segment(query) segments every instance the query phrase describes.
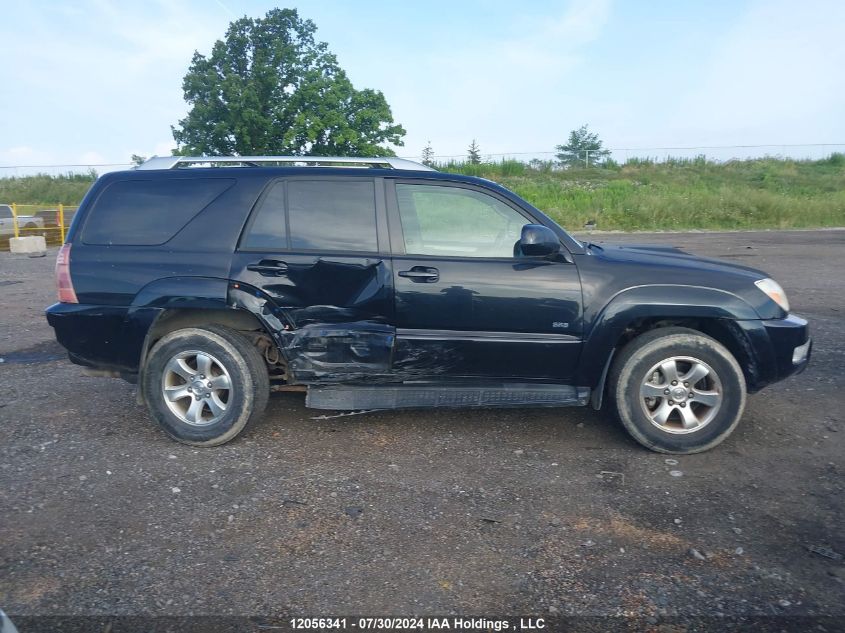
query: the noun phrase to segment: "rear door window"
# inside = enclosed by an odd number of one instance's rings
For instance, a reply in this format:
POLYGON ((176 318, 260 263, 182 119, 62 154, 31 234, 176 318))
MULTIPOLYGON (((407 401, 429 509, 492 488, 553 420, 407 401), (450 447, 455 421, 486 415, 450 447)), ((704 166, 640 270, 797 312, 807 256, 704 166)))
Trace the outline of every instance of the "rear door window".
POLYGON ((93 245, 159 245, 168 241, 202 210, 235 183, 233 179, 192 178, 165 180, 132 180, 113 182, 98 197, 86 219, 82 234, 82 242, 93 245))
POLYGON ((291 248, 295 250, 314 250, 378 252, 376 220, 375 189, 373 180, 292 180, 287 183, 288 216, 291 248))
POLYGON ((259 203, 241 246, 249 250, 288 250, 350 252, 378 252, 375 185, 372 180, 297 180, 275 182, 259 203))

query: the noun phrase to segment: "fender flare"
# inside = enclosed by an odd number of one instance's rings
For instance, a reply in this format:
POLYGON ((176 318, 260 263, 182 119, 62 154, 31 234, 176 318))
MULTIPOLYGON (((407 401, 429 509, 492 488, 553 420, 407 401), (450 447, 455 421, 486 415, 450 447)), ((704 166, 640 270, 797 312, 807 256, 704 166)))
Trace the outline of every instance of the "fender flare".
POLYGON ((229 280, 214 278, 180 276, 161 278, 149 283, 137 293, 129 307, 124 322, 124 331, 128 339, 142 343, 134 348, 134 359, 138 364, 140 372, 149 342, 148 337, 150 331, 157 320, 167 309, 226 309, 226 290, 229 280), (189 289, 190 295, 185 294, 185 289, 189 289))
POLYGON ((278 338, 274 333, 271 325, 260 313, 243 306, 228 303, 228 294, 231 282, 227 279, 204 277, 181 277, 162 278, 148 284, 138 292, 129 308, 124 323, 124 331, 128 340, 136 341, 131 350, 139 375, 143 370, 144 360, 151 343, 150 336, 158 321, 172 309, 182 312, 194 310, 249 314, 257 320, 259 325, 278 343, 278 338), (185 289, 189 289, 190 294, 186 294, 185 289))
MULTIPOLYGON (((743 299, 729 291, 697 286, 657 284, 627 288, 617 293, 605 304, 592 321, 585 335, 579 368, 577 384, 593 387, 595 391, 602 391, 612 355, 620 338, 630 325, 644 319, 662 319, 685 318, 743 320, 759 320, 759 316, 753 307, 743 299)), ((594 407, 602 401, 599 395, 594 400, 594 407)))

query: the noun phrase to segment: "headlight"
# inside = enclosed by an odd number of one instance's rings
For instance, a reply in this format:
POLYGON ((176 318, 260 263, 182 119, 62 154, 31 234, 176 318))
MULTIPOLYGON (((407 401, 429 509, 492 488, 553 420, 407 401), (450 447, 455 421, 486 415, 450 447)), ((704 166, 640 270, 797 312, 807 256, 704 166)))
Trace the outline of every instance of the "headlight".
POLYGON ((789 312, 790 308, 785 292, 781 286, 771 278, 767 278, 755 281, 755 285, 784 310, 784 311, 789 312))

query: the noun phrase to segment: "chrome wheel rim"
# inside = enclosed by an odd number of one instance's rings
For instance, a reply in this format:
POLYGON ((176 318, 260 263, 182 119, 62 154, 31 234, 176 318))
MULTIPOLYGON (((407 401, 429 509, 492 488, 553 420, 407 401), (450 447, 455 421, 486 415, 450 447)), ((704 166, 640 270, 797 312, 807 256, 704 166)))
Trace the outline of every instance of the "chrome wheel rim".
POLYGON ((686 434, 699 431, 713 420, 720 408, 723 400, 723 391, 720 379, 711 366, 696 358, 685 356, 673 356, 655 364, 645 375, 640 386, 640 400, 642 408, 652 425, 665 432, 676 434, 686 434))
POLYGON ((229 373, 223 364, 214 356, 206 352, 194 350, 177 353, 166 363, 161 384, 162 396, 170 411, 186 424, 199 427, 215 424, 223 417, 232 398, 232 383, 229 373))

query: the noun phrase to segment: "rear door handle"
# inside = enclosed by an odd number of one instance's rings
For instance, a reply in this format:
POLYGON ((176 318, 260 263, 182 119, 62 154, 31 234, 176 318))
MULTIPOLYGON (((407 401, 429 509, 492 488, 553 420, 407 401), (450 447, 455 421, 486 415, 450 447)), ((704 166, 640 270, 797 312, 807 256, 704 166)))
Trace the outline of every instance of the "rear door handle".
POLYGON ((256 272, 263 276, 285 276, 288 271, 288 265, 282 261, 265 259, 257 263, 247 265, 247 269, 251 271, 256 272))
POLYGON ((439 280, 439 273, 438 269, 434 268, 419 266, 414 266, 409 270, 403 271, 399 271, 398 276, 411 279, 411 281, 419 283, 432 283, 439 280))

